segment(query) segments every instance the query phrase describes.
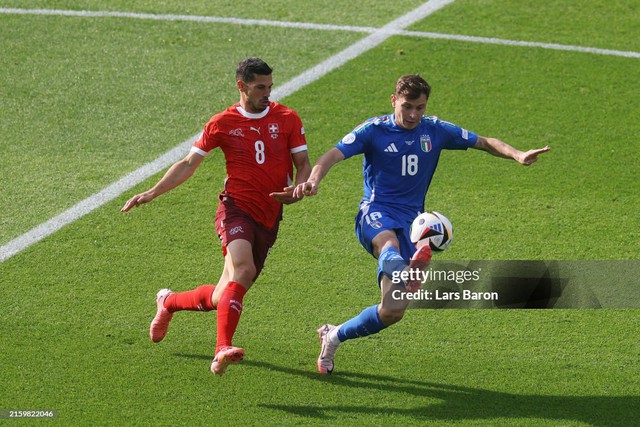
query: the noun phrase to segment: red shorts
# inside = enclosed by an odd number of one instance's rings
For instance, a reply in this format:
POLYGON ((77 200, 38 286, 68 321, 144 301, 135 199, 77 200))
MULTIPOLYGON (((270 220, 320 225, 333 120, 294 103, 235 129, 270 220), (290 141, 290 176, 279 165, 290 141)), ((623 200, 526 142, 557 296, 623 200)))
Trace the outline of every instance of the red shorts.
POLYGON ((229 243, 237 239, 241 239, 249 241, 252 246, 254 264, 256 268, 256 279, 264 266, 270 251, 276 240, 279 227, 279 220, 270 230, 258 223, 249 215, 236 206, 232 199, 228 197, 221 197, 216 213, 215 224, 216 231, 222 243, 222 248, 223 256, 227 255, 227 247, 229 243))

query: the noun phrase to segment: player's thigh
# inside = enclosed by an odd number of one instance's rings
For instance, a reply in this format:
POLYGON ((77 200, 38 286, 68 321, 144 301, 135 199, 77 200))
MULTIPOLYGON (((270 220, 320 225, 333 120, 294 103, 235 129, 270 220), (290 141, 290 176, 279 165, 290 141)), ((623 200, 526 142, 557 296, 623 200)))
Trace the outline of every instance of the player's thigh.
POLYGON ((255 222, 252 217, 236 206, 232 199, 225 199, 219 203, 216 214, 215 221, 215 229, 217 234, 221 241, 223 256, 227 256, 227 248, 230 243, 237 239, 242 239, 253 243, 255 232, 255 222))
POLYGON ((270 253, 271 249, 275 243, 277 238, 279 227, 279 221, 270 229, 269 229, 258 224, 255 231, 255 236, 253 248, 253 256, 256 272, 254 280, 256 280, 259 275, 266 264, 267 259, 270 253))
POLYGON ((392 229, 394 233, 394 240, 385 242, 382 238, 380 242, 375 242, 379 245, 392 245, 398 249, 401 255, 405 260, 409 260, 416 250, 415 245, 411 242, 410 235, 411 225, 417 213, 407 209, 395 208, 390 208, 386 206, 377 209, 381 217, 380 221, 384 228, 392 229))
POLYGON ((396 244, 395 234, 397 229, 402 225, 397 221, 393 212, 387 208, 373 204, 369 204, 362 207, 356 217, 356 223, 355 228, 356 234, 362 246, 371 254, 377 258, 380 252, 386 244, 392 245, 396 244))
POLYGON ((225 259, 225 270, 231 281, 241 279, 243 284, 250 286, 258 277, 264 266, 271 249, 275 242, 278 234, 279 226, 279 221, 272 228, 267 228, 257 222, 249 215, 239 209, 232 203, 221 202, 216 217, 216 230, 221 240, 225 259), (238 244, 238 248, 229 258, 229 253, 236 240, 249 242, 251 247, 250 251, 246 244, 238 244))
POLYGON ((228 258, 230 266, 230 274, 231 280, 238 282, 248 288, 253 283, 256 273, 256 267, 254 263, 253 247, 254 242, 243 239, 235 239, 227 244, 226 249, 225 264, 228 258))
POLYGON ((256 234, 258 226, 252 217, 237 207, 231 199, 226 201, 221 201, 217 211, 215 224, 217 233, 222 243, 222 251, 225 258, 225 269, 223 272, 223 279, 226 273, 228 280, 238 281, 248 287, 254 279, 256 269, 254 264, 253 255, 253 246, 256 238, 256 234))

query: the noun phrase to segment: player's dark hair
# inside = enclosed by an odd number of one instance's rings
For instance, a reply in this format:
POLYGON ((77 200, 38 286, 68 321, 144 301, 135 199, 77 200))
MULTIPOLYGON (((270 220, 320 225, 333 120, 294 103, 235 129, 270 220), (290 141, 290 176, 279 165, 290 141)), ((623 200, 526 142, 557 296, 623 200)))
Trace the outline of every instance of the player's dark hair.
POLYGON ((272 69, 264 61, 259 58, 255 57, 251 57, 245 59, 239 63, 236 72, 236 80, 240 80, 246 83, 249 83, 255 80, 256 75, 260 75, 267 76, 272 74, 272 69))
POLYGON ((430 94, 431 88, 429 84, 424 79, 418 75, 406 75, 399 78, 396 84, 395 93, 396 97, 404 97, 408 99, 414 100, 418 98, 423 94, 425 95, 427 100, 428 100, 430 94))

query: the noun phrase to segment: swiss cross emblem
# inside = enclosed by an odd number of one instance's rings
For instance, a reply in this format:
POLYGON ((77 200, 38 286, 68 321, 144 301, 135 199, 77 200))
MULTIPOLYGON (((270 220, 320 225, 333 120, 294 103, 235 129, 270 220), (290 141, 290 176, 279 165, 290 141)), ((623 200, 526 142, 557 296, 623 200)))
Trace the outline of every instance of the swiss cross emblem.
POLYGON ((272 139, 276 139, 278 138, 279 128, 278 124, 274 123, 268 125, 268 131, 270 134, 272 139))

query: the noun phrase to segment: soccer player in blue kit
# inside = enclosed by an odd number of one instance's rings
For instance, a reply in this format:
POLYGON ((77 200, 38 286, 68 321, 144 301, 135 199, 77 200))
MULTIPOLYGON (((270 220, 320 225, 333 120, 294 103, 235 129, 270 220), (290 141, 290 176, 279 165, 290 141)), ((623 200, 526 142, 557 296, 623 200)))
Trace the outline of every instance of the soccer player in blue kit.
MULTIPOLYGON (((471 148, 482 150, 496 156, 515 160, 526 167, 535 162, 540 154, 550 150, 549 146, 523 152, 498 139, 484 137, 433 116, 428 117, 424 115, 431 88, 423 78, 417 75, 407 75, 399 78, 391 101, 394 110, 392 114, 369 119, 357 127, 318 159, 307 181, 298 185, 294 191, 294 197, 317 195, 319 184, 331 167, 340 161, 363 153, 364 194, 356 219, 356 234, 363 247, 378 260, 378 280, 382 295, 381 303, 366 308, 360 314, 338 326, 324 325, 317 330, 323 346, 316 365, 320 373, 327 374, 333 371, 335 354, 338 347, 344 341, 377 333, 402 319, 410 300, 390 301, 385 297, 398 288, 411 292, 417 291, 421 285, 418 280, 410 280, 400 285, 391 280, 398 272, 426 268, 431 258, 431 251, 428 244, 416 248, 409 238, 410 226, 414 218, 423 211, 425 198, 442 150, 464 150, 471 148)), ((419 275, 404 275, 415 278, 419 275)))

